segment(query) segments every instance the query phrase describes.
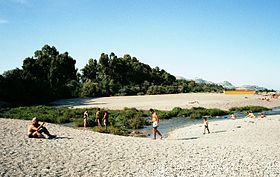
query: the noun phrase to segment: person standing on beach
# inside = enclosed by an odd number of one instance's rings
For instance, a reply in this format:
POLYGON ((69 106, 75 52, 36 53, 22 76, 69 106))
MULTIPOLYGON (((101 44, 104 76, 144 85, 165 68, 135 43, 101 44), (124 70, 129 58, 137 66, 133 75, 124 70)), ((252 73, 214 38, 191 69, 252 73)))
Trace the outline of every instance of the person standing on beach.
POLYGON ((209 133, 210 133, 208 125, 208 119, 209 118, 205 117, 203 118, 204 130, 203 134, 207 133, 206 132, 207 129, 209 135, 209 133))
POLYGON ((96 117, 96 121, 98 124, 98 126, 102 126, 101 121, 102 123, 102 114, 100 110, 100 108, 98 108, 96 114, 95 113, 96 117))
POLYGON ((159 118, 156 112, 152 109, 150 109, 151 116, 153 125, 152 124, 153 128, 153 132, 154 138, 153 138, 155 141, 156 137, 157 132, 161 137, 161 139, 163 138, 162 134, 156 129, 159 127, 159 118))
POLYGON ((108 124, 109 125, 108 113, 106 110, 104 113, 103 119, 105 128, 107 129, 108 124))
POLYGON ((54 138, 57 136, 55 135, 51 135, 47 129, 44 125, 45 124, 44 122, 40 124, 37 118, 35 117, 34 117, 31 124, 28 128, 28 137, 31 138, 44 138, 49 139, 54 138), (47 135, 48 136, 43 135, 43 133, 47 135))
POLYGON ((84 128, 88 127, 87 126, 88 113, 87 109, 84 113, 84 128))

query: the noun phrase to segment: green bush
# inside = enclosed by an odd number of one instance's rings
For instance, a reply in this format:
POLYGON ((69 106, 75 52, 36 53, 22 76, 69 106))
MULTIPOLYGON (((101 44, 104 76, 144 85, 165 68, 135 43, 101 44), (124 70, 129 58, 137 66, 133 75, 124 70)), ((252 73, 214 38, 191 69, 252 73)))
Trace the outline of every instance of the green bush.
MULTIPOLYGON (((77 127, 83 127, 84 125, 84 119, 82 118, 77 118, 79 119, 74 119, 74 126, 77 127)), ((92 127, 96 126, 96 124, 95 120, 91 119, 88 119, 87 122, 87 127, 92 127)))
POLYGON ((156 111, 158 115, 159 119, 169 119, 172 117, 170 116, 168 111, 164 111, 156 110, 156 111))
POLYGON ((120 111, 116 112, 109 117, 115 116, 115 123, 113 123, 113 125, 122 127, 130 129, 137 129, 142 128, 145 124, 146 126, 146 122, 143 116, 143 112, 138 110, 134 108, 126 108, 122 111, 120 111))
POLYGON ((105 127, 97 126, 93 128, 93 131, 101 133, 107 133, 117 135, 121 135, 126 136, 128 135, 128 131, 117 127, 111 126, 107 127, 107 130, 105 127))
POLYGON ((243 107, 234 107, 228 110, 232 113, 237 112, 249 112, 247 111, 252 112, 259 112, 271 110, 271 109, 265 107, 259 106, 247 106, 243 107))

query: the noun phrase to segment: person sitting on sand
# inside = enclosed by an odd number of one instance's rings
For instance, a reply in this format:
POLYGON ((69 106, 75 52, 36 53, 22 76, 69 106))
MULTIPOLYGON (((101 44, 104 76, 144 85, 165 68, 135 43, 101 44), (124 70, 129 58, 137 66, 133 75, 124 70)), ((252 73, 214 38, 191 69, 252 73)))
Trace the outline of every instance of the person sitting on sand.
POLYGON ((235 114, 231 114, 230 118, 231 120, 235 120, 236 119, 236 115, 235 114))
POLYGON ((108 113, 106 110, 104 113, 103 119, 105 128, 107 129, 108 124, 109 125, 108 113))
POLYGON ((209 135, 209 133, 210 133, 208 125, 208 119, 209 118, 205 117, 203 118, 204 130, 203 134, 207 133, 206 132, 207 129, 209 135))
POLYGON ((102 126, 101 121, 102 123, 102 114, 100 110, 100 108, 98 108, 96 114, 96 121, 98 124, 98 126, 102 126))
POLYGON ((254 114, 252 112, 248 112, 247 115, 248 119, 249 118, 255 119, 256 118, 254 114))
POLYGON ((249 118, 249 123, 254 123, 255 121, 256 116, 252 113, 254 112, 248 112, 247 116, 245 116, 249 118))
POLYGON ((84 128, 88 127, 87 126, 87 121, 89 114, 88 116, 88 112, 87 109, 84 113, 84 128))
POLYGON ((39 123, 39 122, 36 117, 34 117, 31 124, 28 128, 28 137, 31 138, 44 138, 49 139, 54 138, 57 136, 55 135, 51 135, 47 129, 44 125, 45 124, 44 122, 40 124, 39 123), (42 133, 46 134, 46 136, 42 134, 42 133))
POLYGON ((157 129, 159 126, 159 118, 156 112, 152 109, 150 109, 150 110, 152 121, 153 125, 152 123, 154 138, 153 138, 155 141, 156 137, 157 132, 161 137, 161 139, 163 138, 162 134, 157 129))
POLYGON ((263 112, 259 113, 259 117, 262 119, 263 118, 265 118, 265 114, 266 113, 263 112))

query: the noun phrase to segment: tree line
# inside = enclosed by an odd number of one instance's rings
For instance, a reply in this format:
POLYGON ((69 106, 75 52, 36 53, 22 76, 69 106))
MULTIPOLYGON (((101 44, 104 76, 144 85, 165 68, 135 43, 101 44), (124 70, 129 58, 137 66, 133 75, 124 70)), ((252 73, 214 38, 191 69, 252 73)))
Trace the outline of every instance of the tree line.
POLYGON ((224 87, 214 84, 199 84, 194 81, 178 80, 172 75, 159 67, 152 68, 148 65, 140 62, 138 59, 127 54, 122 57, 118 57, 113 53, 108 54, 102 53, 99 59, 89 59, 88 63, 78 72, 75 66, 76 62, 67 52, 61 53, 53 46, 45 45, 43 48, 34 52, 34 56, 25 58, 21 69, 18 68, 6 71, 0 76, 0 100, 6 101, 15 104, 25 105, 32 104, 42 104, 56 99, 82 97, 94 97, 120 95, 136 95, 169 94, 195 92, 222 92, 224 87))

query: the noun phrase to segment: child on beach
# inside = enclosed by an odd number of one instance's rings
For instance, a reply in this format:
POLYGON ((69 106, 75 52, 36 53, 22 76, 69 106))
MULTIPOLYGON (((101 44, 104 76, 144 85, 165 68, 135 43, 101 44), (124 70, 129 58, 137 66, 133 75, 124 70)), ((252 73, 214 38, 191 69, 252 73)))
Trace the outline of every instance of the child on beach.
POLYGON ((210 133, 208 125, 208 119, 209 118, 205 117, 203 118, 204 130, 203 134, 207 133, 206 132, 207 129, 209 135, 209 133, 210 133))
POLYGON ((153 128, 154 139, 153 137, 154 141, 156 139, 156 135, 157 133, 161 136, 161 140, 163 138, 162 134, 157 129, 159 126, 159 118, 156 112, 152 109, 150 109, 151 116, 153 125, 152 124, 153 128))

